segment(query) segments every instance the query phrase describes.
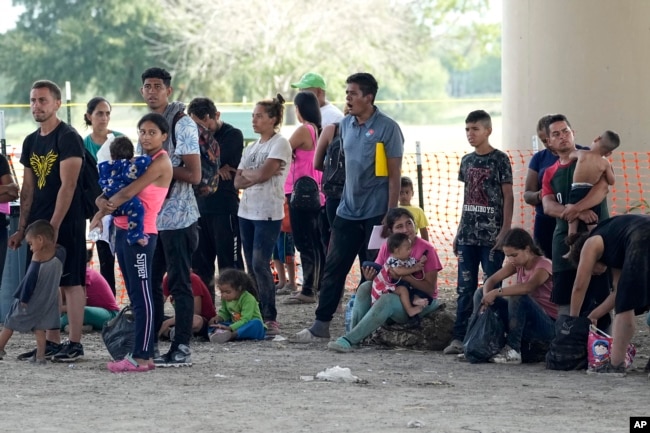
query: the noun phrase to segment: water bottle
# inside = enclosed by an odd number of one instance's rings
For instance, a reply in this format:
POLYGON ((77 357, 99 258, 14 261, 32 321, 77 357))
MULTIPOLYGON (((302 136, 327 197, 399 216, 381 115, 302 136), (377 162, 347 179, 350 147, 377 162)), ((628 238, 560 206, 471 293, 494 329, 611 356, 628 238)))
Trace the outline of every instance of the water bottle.
POLYGON ((101 236, 101 232, 99 228, 97 227, 96 227, 88 233, 88 239, 91 241, 95 242, 99 240, 101 236))
POLYGON ((352 328, 352 313, 355 297, 357 295, 353 294, 352 295, 347 305, 345 313, 345 328, 346 334, 350 332, 352 328))

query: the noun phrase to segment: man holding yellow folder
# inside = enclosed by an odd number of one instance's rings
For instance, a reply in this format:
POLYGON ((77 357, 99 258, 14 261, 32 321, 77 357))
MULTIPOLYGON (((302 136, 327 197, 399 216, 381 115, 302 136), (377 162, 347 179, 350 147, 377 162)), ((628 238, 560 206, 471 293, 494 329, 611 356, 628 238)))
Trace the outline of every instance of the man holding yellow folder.
POLYGON ((401 167, 404 139, 398 124, 373 105, 378 88, 375 78, 370 73, 355 73, 346 80, 346 103, 349 113, 340 123, 345 163, 346 180, 341 199, 332 228, 332 233, 324 270, 315 322, 310 328, 302 330, 291 339, 295 343, 305 343, 330 340, 329 326, 343 294, 346 277, 358 253, 361 261, 374 261, 378 251, 368 251, 368 242, 374 226, 381 224, 388 209, 397 207, 400 188, 401 167))

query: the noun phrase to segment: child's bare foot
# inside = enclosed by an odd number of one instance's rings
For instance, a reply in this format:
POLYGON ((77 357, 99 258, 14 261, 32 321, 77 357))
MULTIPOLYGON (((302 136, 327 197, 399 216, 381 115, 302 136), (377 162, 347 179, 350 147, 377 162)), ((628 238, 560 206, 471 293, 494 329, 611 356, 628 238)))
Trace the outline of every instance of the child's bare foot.
POLYGON ((424 308, 424 306, 420 305, 413 305, 410 307, 405 308, 408 316, 411 317, 415 316, 422 312, 424 308))
POLYGON ((414 296, 413 299, 413 305, 416 306, 422 306, 423 308, 429 305, 429 303, 428 299, 419 297, 418 296, 414 296))

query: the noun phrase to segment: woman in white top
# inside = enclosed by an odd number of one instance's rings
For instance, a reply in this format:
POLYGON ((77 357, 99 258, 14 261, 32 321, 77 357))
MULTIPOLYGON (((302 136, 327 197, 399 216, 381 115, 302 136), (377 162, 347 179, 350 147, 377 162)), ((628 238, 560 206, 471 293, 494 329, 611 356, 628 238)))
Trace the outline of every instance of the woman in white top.
POLYGON ((270 264, 274 245, 278 238, 284 213, 284 185, 291 160, 292 150, 288 140, 278 132, 283 120, 284 100, 279 93, 275 99, 258 101, 253 112, 252 121, 253 130, 261 137, 245 149, 234 180, 235 187, 244 190, 238 212, 240 223, 240 233, 248 271, 255 279, 260 297, 260 307, 269 335, 277 335, 279 331, 275 298, 275 289, 270 264))

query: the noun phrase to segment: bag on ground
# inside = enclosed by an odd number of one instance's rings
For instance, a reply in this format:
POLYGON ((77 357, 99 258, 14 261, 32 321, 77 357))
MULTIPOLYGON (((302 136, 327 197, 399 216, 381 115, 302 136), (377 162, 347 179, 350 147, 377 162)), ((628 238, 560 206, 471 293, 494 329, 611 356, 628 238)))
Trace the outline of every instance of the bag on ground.
POLYGON ((555 330, 556 334, 550 345, 549 350, 546 355, 546 368, 553 370, 565 370, 563 371, 585 369, 587 366, 587 344, 589 329, 591 323, 589 319, 585 317, 573 317, 566 315, 559 315, 555 324, 555 330))
MULTIPOLYGON (((587 343, 588 369, 594 369, 608 362, 610 358, 613 344, 613 340, 611 336, 591 324, 589 331, 587 343)), ((632 365, 636 353, 636 349, 634 345, 630 343, 627 348, 625 360, 625 367, 628 368, 632 365)))
POLYGON ((505 330, 503 322, 496 311, 493 307, 489 307, 482 311, 479 311, 471 317, 463 344, 465 357, 469 362, 474 363, 488 362, 490 358, 498 353, 505 344, 505 330))
POLYGON ((112 358, 117 361, 124 359, 125 356, 133 351, 135 336, 135 325, 132 308, 128 306, 120 311, 117 316, 112 319, 105 324, 102 330, 102 338, 107 349, 112 358))

